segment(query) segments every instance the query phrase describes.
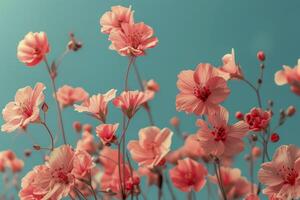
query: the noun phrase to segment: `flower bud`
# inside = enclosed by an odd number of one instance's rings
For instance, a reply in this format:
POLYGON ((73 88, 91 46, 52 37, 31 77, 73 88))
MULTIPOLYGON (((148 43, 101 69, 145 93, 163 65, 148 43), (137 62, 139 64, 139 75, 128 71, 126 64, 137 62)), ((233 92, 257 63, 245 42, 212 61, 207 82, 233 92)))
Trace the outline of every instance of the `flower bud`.
POLYGON ((286 111, 286 115, 289 117, 293 116, 296 112, 296 108, 293 106, 289 106, 286 111))
POLYGON ((241 112, 239 111, 235 113, 235 118, 239 120, 243 120, 244 118, 244 114, 241 112))
POLYGON ((272 133, 270 138, 271 142, 275 143, 279 141, 280 140, 280 136, 276 133, 272 133))
POLYGON ((265 53, 262 51, 258 51, 257 56, 258 60, 262 62, 264 61, 266 57, 265 58, 265 53))
POLYGON ((175 127, 178 127, 180 124, 180 119, 177 117, 175 116, 170 119, 170 124, 175 127))
POLYGON ((41 150, 41 146, 39 145, 33 145, 33 148, 38 151, 41 150))
POLYGON ((42 111, 46 113, 47 112, 49 107, 48 106, 46 102, 44 102, 41 107, 42 110, 44 110, 42 111))
POLYGON ((73 124, 73 129, 78 133, 80 133, 82 130, 82 126, 80 122, 78 121, 74 121, 73 124))

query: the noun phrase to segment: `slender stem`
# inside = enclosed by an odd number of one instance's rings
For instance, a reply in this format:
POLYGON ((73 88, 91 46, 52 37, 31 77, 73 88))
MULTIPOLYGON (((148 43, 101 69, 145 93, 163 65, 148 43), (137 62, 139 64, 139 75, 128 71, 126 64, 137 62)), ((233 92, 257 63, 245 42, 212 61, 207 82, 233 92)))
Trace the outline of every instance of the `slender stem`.
POLYGON ((58 101, 56 89, 55 81, 51 73, 51 70, 48 62, 46 57, 45 56, 44 61, 46 65, 47 70, 49 74, 52 86, 52 87, 54 94, 56 104, 57 108, 58 115, 59 121, 59 126, 61 130, 62 135, 64 143, 65 144, 67 144, 64 128, 62 116, 62 112, 58 101))
POLYGON ((254 191, 254 158, 252 152, 253 147, 254 147, 253 143, 251 139, 249 139, 250 147, 250 167, 249 171, 250 169, 250 174, 251 188, 251 192, 253 195, 254 191))
POLYGON ((124 84, 125 86, 124 90, 127 91, 128 91, 128 79, 131 66, 133 63, 135 59, 135 57, 131 57, 130 56, 129 61, 127 69, 125 76, 125 84, 124 84))
POLYGON ((223 180, 221 175, 221 171, 219 166, 219 162, 217 161, 214 162, 214 167, 218 183, 220 189, 224 200, 227 200, 227 196, 224 189, 223 184, 223 180))
POLYGON ((165 174, 165 178, 164 178, 169 191, 171 196, 172 200, 176 200, 176 197, 173 190, 171 185, 169 181, 167 176, 165 174))
MULTIPOLYGON (((135 74, 139 84, 141 91, 144 91, 145 90, 143 84, 142 79, 137 66, 135 61, 134 60, 133 67, 134 65, 135 74)), ((154 125, 153 117, 152 114, 151 109, 148 103, 146 102, 144 107, 147 112, 148 117, 150 122, 150 125, 154 125)))
POLYGON ((81 191, 75 187, 74 189, 78 196, 84 197, 83 198, 84 200, 88 200, 87 199, 81 191))
POLYGON ((47 122, 42 122, 40 123, 44 126, 48 133, 50 137, 51 141, 51 151, 53 151, 54 147, 54 141, 53 136, 49 128, 46 123, 47 122))
POLYGON ((158 200, 161 200, 162 196, 162 192, 163 182, 163 177, 161 172, 159 170, 158 173, 158 200))
POLYGON ((246 79, 242 79, 245 83, 249 85, 254 91, 257 97, 258 104, 261 109, 262 107, 261 98, 259 89, 254 86, 251 82, 246 79))

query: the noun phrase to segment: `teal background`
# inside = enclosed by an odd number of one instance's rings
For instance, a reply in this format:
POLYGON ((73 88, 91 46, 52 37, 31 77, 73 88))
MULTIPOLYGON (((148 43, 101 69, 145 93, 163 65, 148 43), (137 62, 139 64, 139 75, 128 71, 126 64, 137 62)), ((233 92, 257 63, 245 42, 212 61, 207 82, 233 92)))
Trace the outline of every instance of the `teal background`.
MULTIPOLYGON (((27 85, 33 86, 38 81, 45 83, 47 87, 47 102, 50 108, 48 116, 50 127, 56 132, 56 121, 55 104, 51 97, 51 88, 47 73, 42 64, 34 68, 28 68, 18 61, 16 57, 16 48, 18 43, 28 31, 46 31, 52 48, 48 59, 57 58, 63 51, 68 40, 68 32, 73 31, 77 38, 84 43, 83 49, 66 57, 61 66, 57 83, 59 87, 65 84, 76 86, 81 86, 91 94, 107 91, 112 88, 122 91, 127 63, 127 59, 108 49, 109 43, 107 36, 100 32, 99 17, 113 5, 131 5, 135 11, 135 22, 143 21, 153 27, 156 35, 159 39, 159 45, 154 49, 149 50, 148 55, 138 59, 137 64, 144 79, 155 79, 161 86, 161 90, 150 104, 153 110, 154 120, 158 127, 164 127, 169 126, 169 119, 175 115, 181 117, 183 130, 192 133, 197 129, 194 125, 196 117, 182 113, 177 113, 175 107, 175 97, 178 92, 176 87, 177 75, 182 69, 194 69, 199 62, 209 62, 218 67, 221 63, 221 57, 235 47, 237 60, 242 66, 247 78, 255 82, 259 70, 256 52, 261 49, 265 51, 267 57, 264 83, 262 89, 262 93, 264 105, 268 99, 273 99, 276 111, 291 104, 300 107, 299 97, 290 92, 288 86, 280 87, 276 86, 273 80, 275 72, 280 69, 283 64, 294 66, 299 58, 300 30, 298 22, 300 1, 260 0, 197 0, 182 1, 168 0, 136 0, 132 1, 102 0, 90 0, 86 1, 74 0, 54 0, 50 1, 42 0, 0 0, 0 89, 1 93, 0 106, 2 108, 13 99, 16 90, 27 85)), ((231 95, 223 105, 231 112, 231 121, 234 122, 234 113, 239 110, 245 112, 256 105, 256 97, 249 87, 238 81, 230 81, 231 95)), ((25 134, 15 133, 7 134, 3 132, 0 136, 0 150, 13 149, 21 158, 24 150, 32 147, 32 140, 25 134)), ((274 152, 275 148, 282 144, 300 144, 299 127, 299 114, 288 121, 285 126, 279 129, 281 139, 279 143, 270 145, 270 152, 274 152)), ((68 140, 74 145, 77 137, 72 128, 72 121, 77 120, 90 123, 96 126, 96 121, 74 111, 70 108, 65 110, 63 114, 68 140)), ((137 138, 137 133, 139 129, 148 125, 148 120, 145 112, 141 110, 134 119, 128 131, 128 138, 137 138)), ((48 145, 48 137, 43 128, 36 125, 31 125, 28 130, 29 134, 42 145, 48 145)), ((26 161, 24 173, 31 169, 35 165, 42 162, 40 153, 34 152, 32 157, 26 161)), ((108 122, 121 121, 121 113, 111 106, 108 122)), ((235 164, 243 169, 243 175, 248 176, 247 167, 242 154, 235 164)), ((132 72, 129 83, 131 88, 139 88, 132 72)), ((156 188, 150 188, 147 193, 151 199, 156 199, 156 188)), ((174 135, 172 149, 176 149, 182 142, 174 135)), ((198 198, 206 198, 206 189, 197 194, 198 198)), ((184 195, 176 190, 177 199, 182 199, 184 195)), ((5 190, 0 183, 0 192, 5 190)), ((166 199, 170 196, 165 191, 166 199)), ((7 194, 15 192, 11 190, 7 194)))

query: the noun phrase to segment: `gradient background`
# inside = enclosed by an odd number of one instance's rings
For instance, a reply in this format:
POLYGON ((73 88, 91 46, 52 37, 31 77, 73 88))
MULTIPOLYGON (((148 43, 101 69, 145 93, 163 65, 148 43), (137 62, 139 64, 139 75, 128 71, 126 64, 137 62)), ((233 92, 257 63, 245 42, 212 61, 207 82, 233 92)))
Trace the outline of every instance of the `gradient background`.
MULTIPOLYGON (((56 118, 55 105, 52 99, 48 76, 43 65, 32 68, 28 68, 18 61, 16 57, 16 48, 18 43, 28 31, 45 31, 48 35, 51 48, 49 59, 57 58, 63 51, 68 40, 68 32, 73 31, 78 39, 84 43, 83 49, 66 57, 61 66, 57 83, 59 87, 65 84, 76 86, 81 86, 91 94, 105 92, 111 88, 122 90, 127 63, 127 59, 108 49, 109 43, 106 35, 100 33, 99 22, 99 17, 113 5, 131 5, 135 11, 135 22, 143 21, 153 27, 156 35, 159 39, 159 44, 155 49, 151 49, 146 57, 139 58, 137 63, 144 79, 154 78, 161 86, 161 91, 151 103, 155 122, 159 128, 169 126, 169 119, 173 116, 179 116, 182 121, 182 129, 192 134, 196 129, 194 125, 195 117, 176 112, 175 103, 177 74, 184 69, 193 69, 199 62, 209 62, 217 66, 221 64, 221 57, 235 47, 237 60, 241 65, 248 79, 255 81, 259 71, 258 62, 256 58, 256 52, 261 49, 267 54, 265 80, 262 88, 263 104, 269 99, 273 99, 275 103, 275 111, 290 105, 300 106, 299 97, 291 93, 287 86, 277 87, 273 80, 274 74, 284 64, 294 66, 299 58, 300 30, 298 22, 300 1, 291 1, 287 3, 277 0, 253 0, 243 1, 239 0, 223 1, 200 0, 196 1, 153 0, 149 1, 143 0, 126 1, 106 0, 90 0, 86 1, 74 0, 54 0, 50 1, 42 0, 0 0, 0 7, 0 89, 1 93, 0 106, 2 108, 13 99, 16 90, 27 85, 33 86, 39 80, 47 85, 47 102, 50 108, 48 119, 52 130, 56 130, 56 118)), ((256 97, 249 87, 239 81, 233 81, 229 83, 232 93, 224 104, 231 113, 231 121, 234 121, 234 113, 238 110, 245 112, 256 105, 256 97)), ((14 133, 10 134, 1 133, 0 138, 0 150, 13 149, 21 158, 24 150, 32 147, 32 140, 25 134, 14 133)), ((279 143, 270 145, 270 153, 281 144, 300 144, 299 127, 299 114, 288 121, 285 126, 279 129, 281 139, 279 143)), ((65 110, 63 114, 68 139, 73 145, 78 138, 72 129, 72 121, 77 120, 90 123, 96 126, 96 121, 74 111, 70 108, 65 110)), ((140 128, 147 126, 148 120, 145 112, 141 110, 134 119, 128 131, 128 138, 137 138, 137 133, 140 128)), ((42 145, 48 145, 48 137, 43 128, 36 125, 31 125, 28 130, 29 134, 42 145)), ((35 152, 26 163, 24 174, 35 165, 42 162, 40 153, 35 152)), ((120 111, 111 107, 108 122, 116 122, 121 120, 120 111)), ((243 175, 247 176, 247 165, 241 155, 235 165, 244 169, 243 175)), ((139 88, 132 72, 129 83, 131 88, 139 88)), ((145 191, 152 199, 156 199, 155 187, 145 191)), ((177 136, 173 136, 173 149, 182 143, 177 136)), ((206 198, 206 189, 196 195, 201 198, 206 198)), ((179 200, 184 196, 176 190, 179 200)), ((0 192, 4 192, 4 186, 0 184, 0 192)), ((169 197, 166 190, 166 200, 169 197)), ((15 192, 10 190, 7 194, 15 192)))

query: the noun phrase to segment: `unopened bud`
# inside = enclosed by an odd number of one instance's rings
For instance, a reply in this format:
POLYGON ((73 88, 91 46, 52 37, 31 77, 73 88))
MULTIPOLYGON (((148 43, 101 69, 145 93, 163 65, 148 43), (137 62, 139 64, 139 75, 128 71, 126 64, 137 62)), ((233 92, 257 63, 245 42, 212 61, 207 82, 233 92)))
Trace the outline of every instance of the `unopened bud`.
POLYGON ((289 117, 293 116, 296 112, 296 108, 293 106, 289 106, 286 111, 286 115, 289 117))
POLYGON ((266 57, 264 52, 262 51, 258 51, 257 56, 258 60, 262 62, 264 61, 266 57))
POLYGON ((48 106, 46 102, 45 101, 42 105, 41 110, 42 108, 43 112, 47 113, 45 112, 47 112, 49 107, 48 106))
POLYGON ((39 145, 33 145, 33 148, 38 151, 41 150, 41 146, 39 145))

